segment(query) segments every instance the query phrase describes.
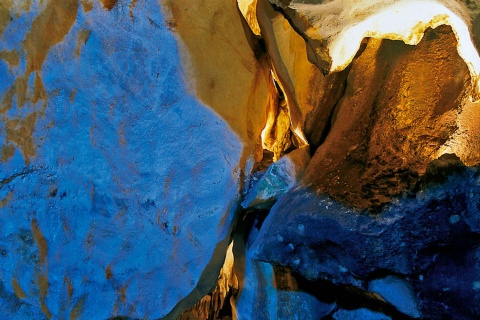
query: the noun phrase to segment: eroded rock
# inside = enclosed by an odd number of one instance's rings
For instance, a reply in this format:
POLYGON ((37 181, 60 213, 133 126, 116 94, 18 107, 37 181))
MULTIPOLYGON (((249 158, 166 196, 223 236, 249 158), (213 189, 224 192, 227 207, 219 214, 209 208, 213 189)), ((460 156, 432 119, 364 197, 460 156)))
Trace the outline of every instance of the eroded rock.
MULTIPOLYGON (((180 58, 188 52, 174 35, 175 21, 168 19, 157 2, 131 1, 28 1, 23 8, 17 0, 0 3, 0 102, 0 137, 1 151, 0 174, 0 318, 48 318, 105 319, 117 316, 154 319, 164 317, 176 318, 186 309, 198 301, 214 287, 224 260, 240 197, 240 184, 247 160, 255 158, 255 148, 264 124, 261 116, 254 115, 261 123, 252 134, 246 126, 255 122, 244 117, 245 123, 230 121, 225 113, 214 113, 216 96, 209 100, 191 90, 184 80, 186 76, 180 58)), ((257 63, 245 37, 233 2, 230 9, 238 19, 236 30, 241 42, 230 51, 243 47, 245 59, 240 61, 228 56, 222 61, 242 66, 231 79, 229 92, 219 89, 234 105, 243 100, 231 114, 243 114, 243 105, 263 105, 266 95, 245 94, 249 89, 262 91, 265 87, 261 73, 252 70, 257 63)), ((212 41, 224 49, 225 39, 213 37, 212 41)), ((231 68, 217 59, 217 67, 223 70, 231 68)), ((229 35, 233 44, 236 35, 229 35)), ((222 1, 223 13, 228 11, 222 1)), ((219 56, 226 53, 218 49, 219 56)))
POLYGON ((476 165, 480 159, 480 141, 471 124, 475 117, 467 121, 462 121, 471 111, 465 89, 469 81, 469 74, 465 65, 455 52, 455 38, 448 27, 440 27, 426 33, 424 40, 414 47, 395 41, 369 39, 362 53, 354 60, 349 73, 347 89, 342 99, 336 107, 331 128, 324 142, 316 151, 302 181, 304 185, 311 187, 319 194, 326 193, 338 201, 359 209, 379 210, 395 196, 412 189, 431 161, 452 149, 467 165, 476 165))
POLYGON ((258 235, 262 219, 261 213, 257 212, 257 216, 252 218, 253 214, 246 218, 234 237, 235 252, 238 259, 235 268, 236 272, 241 278, 238 294, 232 299, 233 313, 233 318, 246 320, 259 318, 264 319, 319 319, 332 313, 336 306, 333 301, 323 302, 310 292, 305 291, 295 277, 288 269, 275 267, 270 264, 252 259, 250 255, 250 248, 258 235), (248 239, 244 238, 248 233, 248 239))
MULTIPOLYGON (((463 58, 470 71, 472 87, 474 91, 472 96, 476 99, 480 93, 480 58, 470 35, 472 31, 469 27, 469 12, 465 6, 456 1, 442 0, 403 0, 377 1, 367 0, 359 1, 354 4, 341 0, 319 3, 315 1, 281 1, 274 0, 269 1, 282 11, 306 41, 308 58, 314 63, 326 74, 345 69, 356 55, 364 38, 369 37, 380 39, 401 40, 407 44, 414 45, 418 44, 421 40, 425 31, 429 28, 435 28, 441 25, 450 25, 456 37, 458 54, 463 58)), ((257 7, 257 18, 261 29, 261 16, 263 11, 262 7, 258 5, 263 1, 258 1, 257 7)), ((248 13, 249 26, 255 24, 251 20, 251 9, 248 13)), ((254 1, 240 1, 245 8, 247 2, 254 1)))
POLYGON ((360 308, 362 309, 350 310, 339 310, 333 314, 332 318, 336 320, 358 320, 362 319, 375 320, 389 320, 393 319, 379 312, 375 312, 365 308, 360 308))
POLYGON ((397 199, 380 213, 376 215, 357 211, 339 203, 326 196, 320 196, 305 187, 298 187, 284 194, 274 206, 265 221, 252 249, 252 258, 287 267, 311 280, 322 279, 338 284, 363 287, 363 281, 381 271, 390 275, 400 274, 409 279, 415 294, 419 299, 419 309, 424 317, 436 319, 446 314, 454 318, 474 318, 479 316, 476 301, 479 297, 472 284, 479 275, 476 266, 478 260, 475 255, 478 249, 478 233, 477 224, 480 218, 479 206, 478 169, 463 167, 444 156, 439 161, 450 165, 432 165, 431 169, 440 180, 430 180, 428 173, 416 192, 397 199), (430 274, 435 274, 428 286, 421 282, 430 274), (437 292, 436 297, 432 286, 438 290, 441 285, 449 290, 437 292), (446 304, 446 308, 438 309, 438 304, 446 304), (460 285, 452 286, 453 277, 460 285), (439 175, 438 166, 443 173, 439 175))
POLYGON ((295 150, 270 165, 265 172, 247 193, 246 197, 242 202, 242 207, 246 209, 250 208, 263 209, 269 209, 277 199, 280 196, 286 192, 296 184, 301 179, 310 160, 309 147, 305 146, 295 150))
POLYGON ((1 142, 0 195, 0 317, 103 319, 116 316, 139 318, 216 317, 232 301, 237 318, 315 318, 323 315, 339 319, 413 317, 469 319, 480 317, 478 167, 480 162, 479 103, 473 102, 479 92, 478 3, 441 0, 366 1, 291 1, 241 0, 227 4, 223 1, 163 1, 159 4, 135 1, 10 1, 0 4, 0 138, 1 142), (243 201, 249 214, 237 217, 244 176, 262 160, 262 148, 272 152, 275 162, 243 201), (267 214, 252 210, 277 201, 263 226, 235 230, 235 265, 221 271, 234 224, 267 214), (407 288, 407 282, 418 301, 406 297, 407 304, 390 297, 385 288, 407 288), (403 278, 405 286, 384 282, 394 276, 403 278), (320 292, 327 292, 334 297, 326 302, 320 292), (308 145, 315 154, 310 162, 308 145))

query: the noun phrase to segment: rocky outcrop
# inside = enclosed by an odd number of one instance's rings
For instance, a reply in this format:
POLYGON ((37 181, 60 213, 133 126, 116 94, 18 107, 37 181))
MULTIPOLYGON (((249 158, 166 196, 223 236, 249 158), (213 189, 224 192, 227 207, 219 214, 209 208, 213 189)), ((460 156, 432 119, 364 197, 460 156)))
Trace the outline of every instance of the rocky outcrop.
POLYGON ((252 185, 241 204, 243 208, 269 209, 276 200, 283 194, 293 187, 300 179, 303 175, 310 160, 309 147, 304 146, 289 153, 270 165, 262 176, 258 178, 254 176, 252 178, 252 185))
POLYGON ((365 37, 380 39, 400 40, 407 44, 416 45, 422 40, 426 28, 435 28, 441 25, 450 25, 456 38, 458 54, 463 58, 469 69, 475 97, 480 93, 480 58, 470 36, 469 21, 469 12, 465 6, 456 1, 446 0, 392 0, 386 1, 364 0, 351 4, 342 0, 329 1, 325 3, 316 1, 276 0, 239 0, 241 11, 254 32, 268 38, 271 33, 266 27, 262 29, 262 25, 265 21, 264 13, 269 3, 285 15, 297 31, 305 40, 307 44, 307 54, 310 61, 326 74, 345 69, 352 61, 359 49, 362 41, 365 37), (256 24, 260 27, 258 31, 256 24))
POLYGON ((281 197, 270 212, 251 250, 252 258, 285 266, 311 281, 325 280, 337 285, 349 285, 378 292, 369 280, 389 276, 400 276, 412 286, 422 316, 431 319, 441 319, 444 314, 454 319, 474 319, 480 315, 476 301, 480 298, 475 285, 478 278, 478 243, 480 226, 478 169, 465 167, 453 157, 445 155, 431 165, 415 192, 409 193, 399 198, 377 215, 361 212, 340 204, 327 196, 319 196, 313 191, 299 187, 281 197))
MULTIPOLYGON (((340 70, 345 74, 344 89, 324 117, 312 112, 305 112, 300 127, 307 132, 318 117, 316 130, 322 132, 319 140, 312 139, 314 154, 303 176, 296 186, 281 196, 270 211, 253 245, 245 251, 249 259, 286 267, 308 283, 301 289, 310 292, 315 285, 325 288, 312 291, 318 299, 324 291, 344 292, 333 299, 339 307, 327 316, 336 319, 385 319, 390 318, 473 319, 479 316, 476 304, 478 297, 476 288, 478 239, 478 173, 480 142, 473 123, 478 123, 476 96, 478 72, 474 66, 479 56, 470 37, 467 7, 457 3, 435 2, 423 20, 404 11, 410 6, 425 5, 420 1, 394 1, 385 3, 359 2, 352 6, 342 5, 341 0, 322 3, 298 3, 294 1, 260 1, 239 1, 240 8, 253 32, 265 39, 268 53, 272 44, 282 43, 275 28, 280 15, 303 39, 307 48, 300 60, 307 56, 325 74, 340 70), (361 36, 351 52, 344 40, 357 35, 361 36), (343 299, 344 294, 363 303, 352 305, 343 299), (439 16, 434 12, 439 6, 448 11, 448 16, 439 16), (397 24, 389 23, 403 12, 406 16, 397 24), (383 25, 382 17, 392 13, 392 20, 383 25), (413 29, 409 22, 413 18, 418 23, 413 29), (472 54, 465 54, 464 48, 469 46, 472 54), (400 26, 404 29, 399 33, 392 29, 400 26), (344 19, 333 19, 333 12, 344 19)), ((296 92, 291 70, 272 58, 272 66, 279 82, 287 82, 279 88, 296 92)), ((469 3, 470 14, 475 16, 474 4, 469 3)), ((319 91, 317 97, 330 94, 319 91)), ((291 125, 295 127, 295 119, 291 117, 291 125)), ((286 60, 298 58, 286 55, 286 60)))
POLYGON ((477 319, 480 284, 479 264, 480 214, 479 193, 480 135, 479 90, 480 2, 447 0, 331 1, 250 0, 212 1, 163 0, 156 2, 131 0, 3 1, 0 5, 0 318, 71 319, 123 318, 168 319, 413 319, 477 319))
MULTIPOLYGON (((262 126, 252 136, 242 124, 239 129, 230 127, 225 114, 215 113, 184 81, 187 77, 181 64, 181 56, 185 53, 172 32, 175 26, 157 2, 131 1, 3 1, 0 5, 0 146, 0 318, 105 319, 117 316, 154 319, 167 316, 174 319, 213 289, 224 260, 239 203, 242 177, 248 157, 254 158, 255 149, 246 137, 259 140, 262 126)), ((238 60, 227 57, 224 61, 233 61, 242 67, 249 83, 240 80, 240 71, 230 78, 238 90, 225 93, 224 88, 217 88, 234 103, 243 100, 245 105, 257 98, 245 94, 244 89, 262 83, 238 60)), ((238 14, 236 31, 245 39, 238 14)), ((220 70, 227 70, 231 67, 215 60, 220 70)))

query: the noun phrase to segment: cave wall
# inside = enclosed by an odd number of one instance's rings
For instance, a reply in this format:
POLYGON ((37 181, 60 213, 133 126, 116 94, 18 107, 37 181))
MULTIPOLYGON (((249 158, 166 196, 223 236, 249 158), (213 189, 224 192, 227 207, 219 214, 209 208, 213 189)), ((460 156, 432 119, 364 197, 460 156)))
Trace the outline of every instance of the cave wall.
POLYGON ((344 1, 236 1, 54 0, 6 1, 0 4, 0 318, 106 319, 111 317, 183 319, 237 318, 368 319, 410 317, 471 319, 479 316, 479 221, 478 166, 480 160, 478 50, 480 43, 480 3, 476 1, 410 1, 359 1, 353 8, 344 1), (370 17, 402 6, 428 5, 443 14, 398 34, 375 30, 361 35, 356 48, 336 56, 337 46, 370 17), (407 307, 386 298, 384 289, 401 291, 407 307), (474 48, 475 55, 469 61, 464 53, 474 48), (231 256, 225 254, 233 238, 231 256), (344 17, 341 24, 331 17, 344 17))
MULTIPOLYGON (((246 124, 229 119, 245 110, 244 106, 258 98, 242 90, 263 82, 261 76, 251 73, 249 68, 255 68, 253 55, 244 67, 241 59, 226 57, 223 62, 216 59, 217 70, 235 70, 229 62, 241 65, 246 81, 223 75, 230 83, 215 78, 222 96, 212 98, 216 103, 195 92, 188 80, 190 76, 181 62, 186 52, 179 45, 174 33, 175 23, 159 3, 146 1, 2 1, 0 5, 0 119, 1 160, 0 165, 0 318, 53 318, 104 319, 115 316, 158 318, 168 315, 180 301, 189 306, 211 290, 223 263, 237 209, 242 178, 249 157, 254 158, 253 142, 260 135, 247 132, 246 124), (223 113, 213 107, 230 100, 223 113)), ((242 36, 241 50, 250 52, 237 15, 236 32, 242 36)), ((226 40, 214 38, 213 43, 221 43, 214 51, 223 54, 226 40)), ((250 117, 257 113, 254 107, 250 117)))

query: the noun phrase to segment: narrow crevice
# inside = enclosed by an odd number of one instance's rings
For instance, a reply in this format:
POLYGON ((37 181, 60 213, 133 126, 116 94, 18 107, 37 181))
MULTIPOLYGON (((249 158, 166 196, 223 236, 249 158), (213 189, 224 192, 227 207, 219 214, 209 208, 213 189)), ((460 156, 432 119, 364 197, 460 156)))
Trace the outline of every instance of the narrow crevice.
MULTIPOLYGON (((349 310, 354 310, 362 308, 365 308, 375 312, 380 312, 390 317, 394 320, 403 320, 416 319, 401 312, 394 306, 384 300, 377 294, 352 285, 336 285, 329 281, 325 280, 310 281, 298 274, 291 272, 298 285, 298 290, 308 293, 314 296, 320 301, 330 304, 334 302, 337 306, 333 312, 328 316, 321 318, 325 320, 331 319, 334 312, 340 309, 349 310)), ((287 272, 291 271, 283 271, 287 272)))
POLYGON ((289 23, 292 28, 305 42, 307 52, 306 52, 308 60, 313 64, 321 71, 324 76, 330 75, 330 69, 332 61, 328 54, 328 50, 321 41, 314 39, 310 38, 305 34, 307 30, 302 30, 300 26, 304 27, 304 24, 301 19, 298 19, 298 23, 292 20, 295 18, 295 11, 291 9, 285 3, 283 7, 270 2, 270 4, 274 10, 280 13, 289 23), (286 10, 291 11, 292 15, 288 14, 286 10), (322 58, 318 56, 322 53, 322 58))
POLYGON ((19 177, 23 177, 36 171, 43 169, 43 167, 25 167, 21 172, 15 173, 11 175, 4 178, 0 179, 0 189, 1 189, 7 184, 8 184, 14 180, 19 177))
MULTIPOLYGON (((275 161, 285 154, 299 147, 301 144, 296 138, 292 125, 293 125, 291 115, 292 110, 289 109, 285 92, 283 91, 278 79, 272 76, 272 80, 271 93, 273 102, 267 116, 267 121, 261 135, 262 137, 262 145, 265 151, 273 152, 273 160, 275 161), (288 118, 288 129, 285 121, 287 116, 288 118)), ((273 70, 271 70, 271 74, 274 75, 273 70)))
MULTIPOLYGON (((327 78, 337 76, 340 81, 336 82, 334 88, 341 88, 339 93, 333 92, 335 93, 328 92, 334 96, 333 106, 330 110, 326 118, 325 125, 321 130, 314 130, 317 131, 321 131, 319 137, 317 136, 313 137, 311 132, 306 134, 310 144, 310 148, 311 156, 313 156, 318 148, 325 142, 334 124, 335 115, 337 114, 347 91, 349 87, 349 77, 353 62, 364 52, 367 46, 367 41, 364 40, 361 45, 352 63, 345 69, 337 73, 330 75, 325 78, 326 81, 331 81, 327 78)), ((306 127, 310 127, 309 123, 313 123, 319 117, 313 111, 307 116, 307 120, 305 121, 306 127), (308 118, 312 118, 312 120, 308 120, 308 118)), ((328 99, 325 99, 321 102, 328 101, 328 99)), ((316 107, 319 108, 318 104, 316 107)))
POLYGON ((334 103, 334 105, 329 114, 327 118, 326 124, 321 133, 319 141, 315 144, 311 143, 310 146, 311 147, 310 151, 312 157, 316 151, 325 141, 333 126, 334 119, 335 113, 336 115, 345 95, 348 85, 348 74, 350 70, 350 65, 347 71, 343 71, 347 73, 343 82, 341 85, 342 86, 342 90, 341 94, 339 94, 338 98, 334 103))

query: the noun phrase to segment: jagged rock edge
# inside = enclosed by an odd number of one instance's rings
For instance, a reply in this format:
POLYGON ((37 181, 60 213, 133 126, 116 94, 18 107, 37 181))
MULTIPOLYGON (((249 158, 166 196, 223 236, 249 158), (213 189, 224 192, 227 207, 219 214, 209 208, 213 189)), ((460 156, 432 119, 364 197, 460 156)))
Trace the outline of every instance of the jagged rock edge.
POLYGON ((187 310, 192 307, 215 288, 220 271, 221 270, 225 260, 228 248, 232 240, 232 234, 241 209, 239 198, 231 202, 235 205, 235 209, 229 210, 233 216, 233 218, 228 229, 226 237, 219 242, 217 244, 215 248, 211 259, 202 272, 196 286, 191 293, 178 302, 172 310, 168 312, 165 316, 160 319, 165 320, 176 320, 187 310))
MULTIPOLYGON (((471 37, 469 28, 464 21, 444 5, 434 1, 426 1, 415 3, 408 3, 414 7, 421 4, 437 4, 444 12, 437 13, 427 20, 418 20, 417 24, 408 28, 409 32, 406 36, 399 33, 383 33, 378 30, 367 30, 357 39, 354 52, 349 52, 348 57, 336 63, 335 55, 331 55, 329 47, 322 48, 326 53, 330 61, 324 61, 316 54, 314 58, 311 53, 307 55, 311 63, 315 64, 321 71, 327 74, 342 71, 350 65, 359 50, 363 39, 371 37, 378 39, 399 40, 409 45, 417 45, 422 39, 425 33, 426 29, 430 28, 434 29, 442 25, 446 25, 450 26, 457 40, 457 52, 467 66, 470 72, 472 89, 470 96, 471 101, 475 102, 480 100, 480 57, 474 44, 471 37), (417 35, 415 37, 415 29, 418 25, 422 25, 417 35), (327 67, 321 65, 322 63, 327 65, 327 67), (318 61, 319 57, 322 61, 318 61)), ((292 27, 305 41, 307 48, 312 51, 310 41, 320 41, 311 37, 307 34, 308 26, 304 32, 300 31, 299 28, 292 23, 292 14, 298 17, 297 9, 309 5, 296 4, 285 6, 279 6, 277 1, 270 4, 287 19, 292 27)), ((340 32, 343 38, 352 41, 351 32, 352 26, 345 31, 340 32)), ((250 27, 251 23, 245 15, 244 9, 240 11, 250 27)), ((402 9, 407 11, 416 12, 413 9, 402 9)), ((251 29, 256 35, 260 35, 255 30, 251 29)), ((360 23, 363 24, 368 18, 360 23)))

